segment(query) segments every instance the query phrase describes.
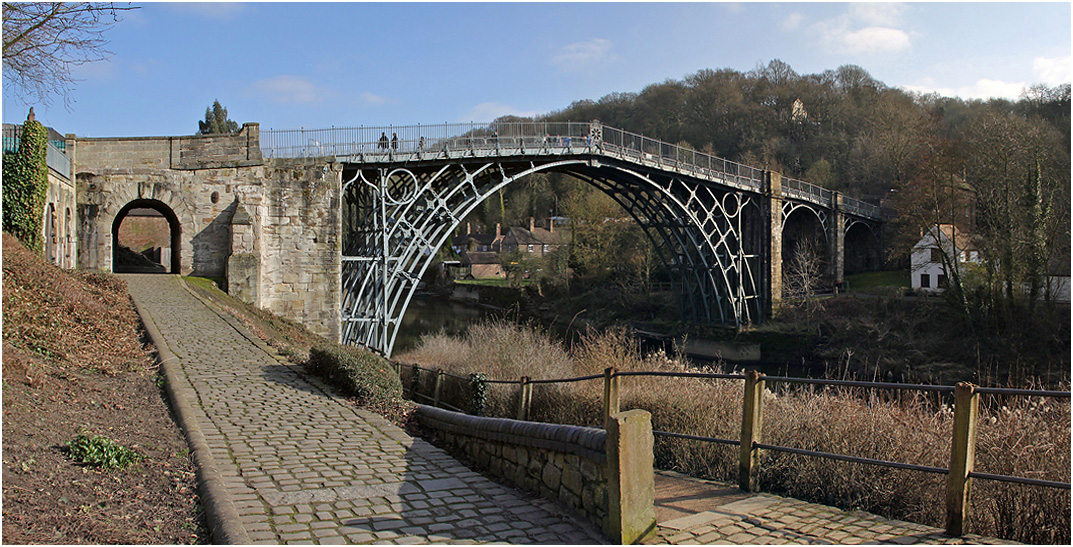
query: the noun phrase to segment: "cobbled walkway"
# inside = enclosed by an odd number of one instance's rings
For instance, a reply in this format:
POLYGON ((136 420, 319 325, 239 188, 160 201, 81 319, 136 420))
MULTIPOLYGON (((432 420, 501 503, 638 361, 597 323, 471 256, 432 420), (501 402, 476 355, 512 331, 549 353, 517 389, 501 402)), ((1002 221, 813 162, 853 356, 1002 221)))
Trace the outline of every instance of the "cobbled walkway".
POLYGON ((569 514, 550 501, 533 498, 493 482, 467 468, 441 450, 411 436, 376 414, 356 409, 329 395, 325 385, 301 374, 223 312, 218 313, 188 292, 179 278, 169 275, 124 275, 141 313, 148 316, 183 369, 197 399, 190 402, 241 524, 251 543, 343 544, 348 543, 477 543, 482 542, 571 544, 606 543, 606 538, 592 525, 569 514))
MULTIPOLYGON (((177 357, 182 370, 177 388, 194 395, 189 403, 206 441, 245 539, 254 544, 339 544, 490 543, 594 544, 608 541, 595 526, 568 513, 551 501, 535 498, 488 480, 434 446, 412 437, 380 416, 354 407, 332 396, 326 385, 299 372, 230 316, 198 300, 175 275, 123 275, 142 315, 159 332, 167 349, 177 357)), ((766 494, 726 494, 733 486, 661 472, 661 481, 678 481, 657 500, 658 531, 647 544, 1000 544, 1009 542, 973 536, 950 538, 938 529, 766 494)))

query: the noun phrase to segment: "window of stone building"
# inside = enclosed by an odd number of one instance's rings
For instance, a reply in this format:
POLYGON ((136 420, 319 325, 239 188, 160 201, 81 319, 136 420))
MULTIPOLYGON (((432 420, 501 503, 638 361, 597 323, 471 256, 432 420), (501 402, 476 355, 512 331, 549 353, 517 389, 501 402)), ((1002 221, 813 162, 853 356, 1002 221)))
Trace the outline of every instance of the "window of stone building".
POLYGON ((930 288, 930 274, 920 274, 920 288, 930 288))

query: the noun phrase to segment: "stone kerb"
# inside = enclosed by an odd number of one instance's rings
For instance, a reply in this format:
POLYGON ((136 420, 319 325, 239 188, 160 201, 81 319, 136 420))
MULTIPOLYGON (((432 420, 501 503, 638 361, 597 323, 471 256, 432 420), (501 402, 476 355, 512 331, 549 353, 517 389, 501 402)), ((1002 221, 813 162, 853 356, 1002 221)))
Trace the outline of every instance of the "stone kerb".
POLYGON ((607 529, 612 519, 609 515, 608 465, 606 450, 607 433, 601 429, 472 416, 419 404, 416 414, 421 424, 431 430, 453 452, 464 455, 487 471, 513 485, 557 500, 602 527, 611 537, 616 535, 607 529))

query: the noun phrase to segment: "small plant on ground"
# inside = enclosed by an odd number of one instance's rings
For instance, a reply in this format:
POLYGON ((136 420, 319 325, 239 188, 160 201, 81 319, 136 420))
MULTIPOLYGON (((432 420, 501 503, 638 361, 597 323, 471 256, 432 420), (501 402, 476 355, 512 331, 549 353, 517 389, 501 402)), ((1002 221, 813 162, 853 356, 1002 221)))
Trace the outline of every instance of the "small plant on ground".
POLYGON ((144 458, 141 454, 121 445, 112 439, 98 435, 92 435, 82 432, 75 439, 67 443, 72 458, 80 463, 105 469, 122 469, 140 461, 144 458))

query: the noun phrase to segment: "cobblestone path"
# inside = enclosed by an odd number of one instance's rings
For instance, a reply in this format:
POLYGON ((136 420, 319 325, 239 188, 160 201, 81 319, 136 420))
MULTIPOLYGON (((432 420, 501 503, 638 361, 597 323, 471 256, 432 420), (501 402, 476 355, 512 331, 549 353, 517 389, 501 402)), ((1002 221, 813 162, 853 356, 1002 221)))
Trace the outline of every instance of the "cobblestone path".
MULTIPOLYGON (((352 407, 331 395, 326 385, 299 372, 226 313, 216 311, 192 295, 175 275, 123 275, 139 308, 181 364, 180 388, 189 391, 195 419, 208 443, 228 497, 251 544, 429 543, 506 543, 587 544, 608 542, 595 526, 564 511, 558 505, 497 484, 470 470, 441 450, 411 436, 378 415, 352 407)), ((658 480, 678 482, 657 495, 658 531, 648 544, 1001 544, 1010 542, 979 537, 949 538, 938 529, 766 494, 746 494, 728 485, 662 472, 658 480)))
POLYGON ((325 387, 275 357, 274 352, 224 313, 218 313, 188 292, 177 277, 169 275, 124 275, 132 295, 181 364, 186 379, 196 398, 190 402, 241 524, 252 543, 303 543, 332 544, 355 543, 467 543, 488 542, 567 544, 606 543, 606 539, 593 525, 564 512, 558 505, 497 484, 463 466, 441 450, 409 435, 376 414, 353 408, 329 395, 325 387))

